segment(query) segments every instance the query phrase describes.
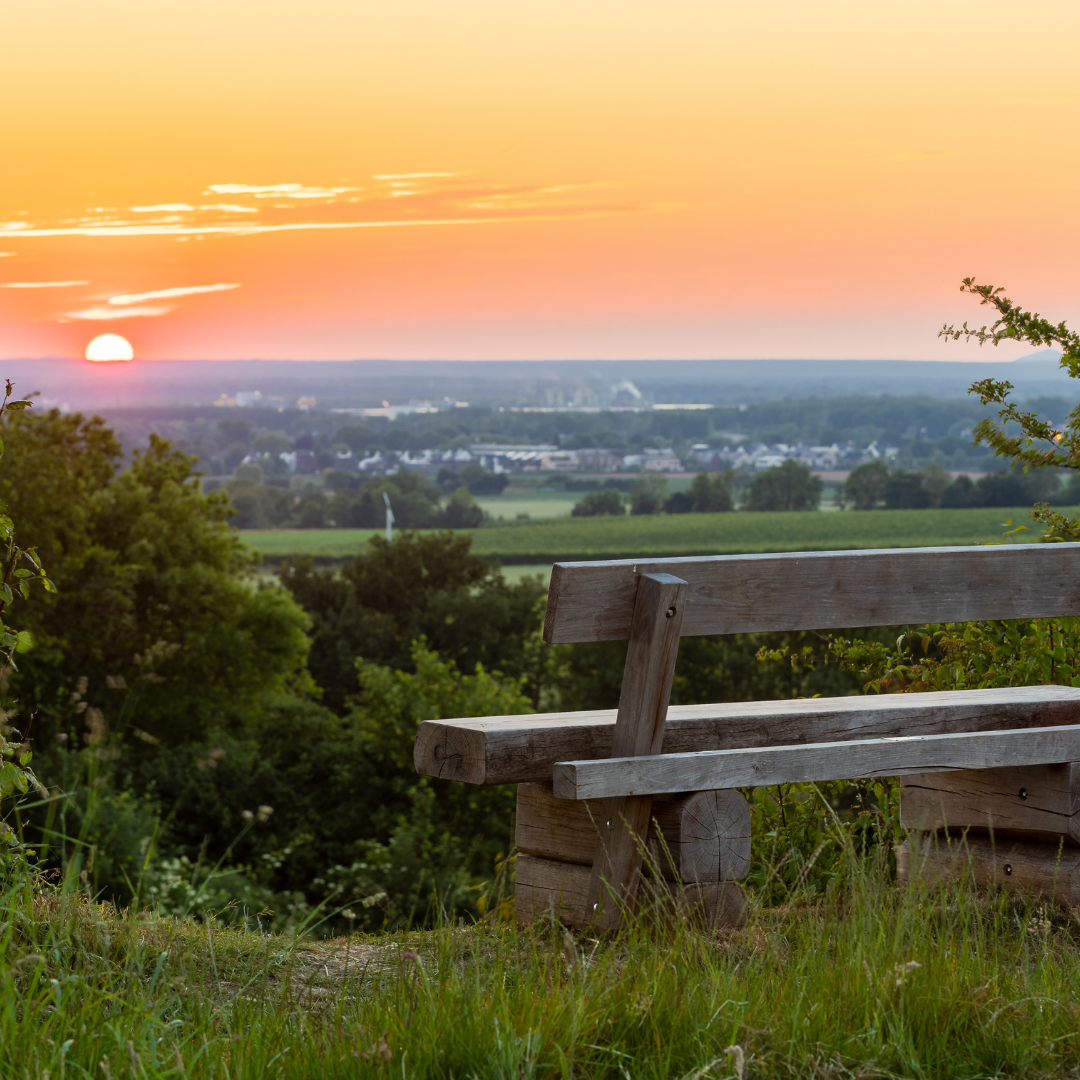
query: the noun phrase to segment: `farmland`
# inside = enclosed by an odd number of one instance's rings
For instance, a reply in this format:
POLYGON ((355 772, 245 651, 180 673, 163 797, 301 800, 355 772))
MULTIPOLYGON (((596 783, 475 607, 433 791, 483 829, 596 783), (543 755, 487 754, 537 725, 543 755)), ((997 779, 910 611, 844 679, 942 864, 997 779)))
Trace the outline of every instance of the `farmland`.
MULTIPOLYGON (((1039 529, 1028 517, 1029 507, 1010 509, 907 510, 826 513, 819 512, 646 515, 632 517, 558 518, 505 522, 471 531, 475 553, 510 564, 541 564, 559 560, 677 555, 692 555, 887 547, 947 546, 991 542, 1000 539, 1007 520, 1030 527, 1012 538, 1015 542, 1035 540, 1039 529)), ((245 530, 242 537, 271 561, 294 555, 310 555, 324 562, 358 554, 377 529, 245 530)))

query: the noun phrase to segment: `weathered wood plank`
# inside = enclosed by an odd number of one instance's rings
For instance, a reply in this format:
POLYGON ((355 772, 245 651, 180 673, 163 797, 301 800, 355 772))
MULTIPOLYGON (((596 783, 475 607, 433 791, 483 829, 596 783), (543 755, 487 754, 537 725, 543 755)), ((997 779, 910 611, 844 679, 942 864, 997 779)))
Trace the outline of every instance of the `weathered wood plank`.
MULTIPOLYGON (((1080 722, 1080 687, 1040 686, 898 695, 876 695, 815 699, 673 706, 669 707, 661 752, 671 753, 843 741, 851 739, 1056 726, 1080 722)), ((419 774, 478 784, 550 782, 555 762, 611 757, 616 710, 429 721, 420 725, 414 748, 414 760, 419 774)))
MULTIPOLYGON (((687 582, 668 574, 645 574, 640 576, 613 737, 613 752, 625 760, 660 752, 680 639, 687 582)), ((618 792, 604 799, 592 865, 588 902, 597 928, 617 929, 625 906, 632 903, 639 884, 643 845, 648 833, 653 794, 618 792)))
POLYGON ((906 737, 774 747, 556 763, 553 772, 553 787, 556 798, 604 798, 620 793, 641 794, 766 785, 860 777, 885 776, 1061 762, 1080 759, 1080 725, 1017 730, 906 737))
POLYGON ((970 835, 947 844, 941 837, 927 835, 910 838, 896 848, 898 882, 908 884, 920 878, 935 883, 954 882, 966 873, 977 886, 984 887, 993 884, 1042 897, 1062 907, 1072 908, 1080 904, 1080 849, 1048 843, 970 835))
MULTIPOLYGON (((516 863, 515 916, 519 925, 527 925, 540 915, 553 914, 567 925, 574 927, 594 925, 588 894, 591 872, 588 866, 557 861, 520 854, 516 863)), ((740 885, 732 880, 691 884, 681 887, 673 882, 664 883, 685 914, 704 929, 720 927, 740 927, 746 922, 747 898, 740 885)))
POLYGON ((558 563, 553 567, 543 638, 552 643, 624 640, 629 637, 638 575, 667 572, 689 581, 683 632, 685 636, 771 631, 1080 615, 1080 543, 721 556, 654 560, 558 563))
MULTIPOLYGON (((740 880, 748 871, 751 852, 749 807, 741 791, 725 790, 654 797, 646 846, 651 864, 659 868, 663 877, 685 881, 740 880)), ((602 819, 601 803, 555 799, 550 785, 526 783, 518 786, 515 844, 520 853, 591 866, 602 819)), ((643 868, 650 873, 650 862, 643 868)))
POLYGON ((909 830, 924 832, 946 829, 954 834, 972 830, 1031 840, 1056 843, 1060 839, 1071 845, 1080 845, 1080 762, 1070 762, 943 773, 920 773, 904 777, 901 782, 900 804, 902 825, 909 830))

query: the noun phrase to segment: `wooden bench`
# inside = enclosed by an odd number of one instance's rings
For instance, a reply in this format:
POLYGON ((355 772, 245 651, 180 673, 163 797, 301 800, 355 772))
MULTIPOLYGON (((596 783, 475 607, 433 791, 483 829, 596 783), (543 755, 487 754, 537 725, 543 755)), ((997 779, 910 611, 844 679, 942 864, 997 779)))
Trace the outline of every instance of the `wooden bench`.
MULTIPOLYGON (((998 868, 992 848, 970 856, 983 878, 1046 889, 1060 842, 1080 847, 1080 694, 1080 688, 1054 686, 668 707, 680 636, 1059 617, 1080 614, 1080 543, 560 563, 553 567, 544 631, 547 643, 629 641, 618 710, 429 721, 419 727, 413 756, 420 774, 477 784, 518 783, 516 903, 520 922, 549 907, 570 924, 615 928, 638 890, 644 847, 661 874, 687 886, 680 894, 711 922, 738 922, 743 906, 737 881, 749 867, 749 813, 739 787, 876 776, 901 776, 902 822, 911 829, 993 831, 1024 851, 998 868)), ((900 873, 938 858, 930 847, 900 852, 900 873)), ((1065 869, 1077 879, 1076 898, 1067 902, 1080 902, 1080 855, 1065 869)))

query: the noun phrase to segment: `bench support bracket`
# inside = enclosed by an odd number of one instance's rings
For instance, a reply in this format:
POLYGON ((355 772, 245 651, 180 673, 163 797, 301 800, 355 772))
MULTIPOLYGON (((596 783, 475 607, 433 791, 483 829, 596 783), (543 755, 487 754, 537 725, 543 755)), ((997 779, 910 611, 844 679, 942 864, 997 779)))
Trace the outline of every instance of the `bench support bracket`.
MULTIPOLYGON (((687 582, 668 574, 644 574, 639 580, 614 735, 613 757, 649 756, 660 753, 680 638, 687 582)), ((598 929, 615 929, 620 925, 623 906, 633 903, 641 873, 642 849, 647 837, 653 796, 616 796, 604 800, 590 882, 587 909, 593 916, 592 925, 598 929)))

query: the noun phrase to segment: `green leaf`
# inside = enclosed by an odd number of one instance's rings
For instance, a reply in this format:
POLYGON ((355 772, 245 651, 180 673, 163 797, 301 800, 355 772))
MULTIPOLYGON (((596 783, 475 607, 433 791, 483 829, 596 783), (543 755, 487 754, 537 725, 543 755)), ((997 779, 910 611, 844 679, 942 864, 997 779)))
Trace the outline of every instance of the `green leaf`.
POLYGON ((29 577, 34 576, 33 572, 25 569, 20 568, 20 569, 15 570, 14 575, 17 578, 25 578, 29 577))
POLYGON ((32 406, 32 400, 19 400, 8 402, 5 409, 19 411, 32 406))
POLYGON ((15 647, 17 652, 22 653, 29 651, 35 644, 34 638, 31 632, 27 630, 17 632, 16 636, 15 647))
POLYGON ((57 593, 57 589, 54 583, 48 577, 42 577, 42 583, 47 592, 53 593, 57 593))
POLYGON ((0 539, 7 539, 13 534, 14 526, 11 518, 4 514, 0 514, 0 539))
POLYGON ((0 798, 9 796, 14 790, 20 770, 15 766, 9 762, 5 762, 0 768, 0 798))
POLYGON ((24 580, 19 580, 18 585, 21 594, 24 599, 29 599, 29 586, 28 582, 24 580))

